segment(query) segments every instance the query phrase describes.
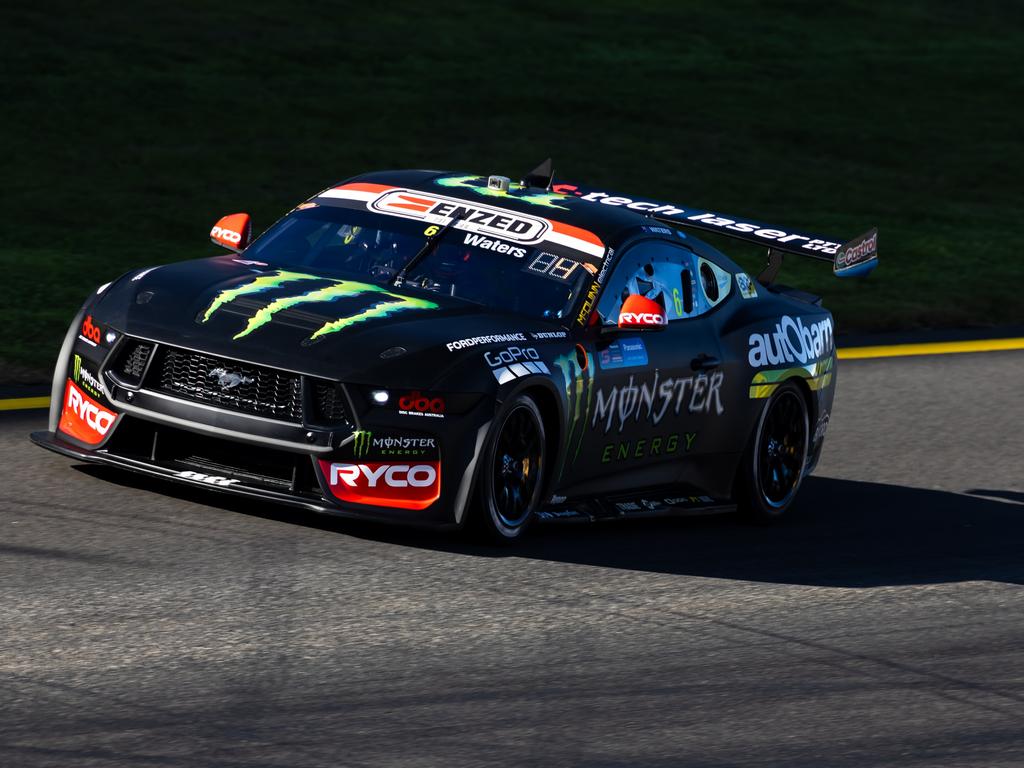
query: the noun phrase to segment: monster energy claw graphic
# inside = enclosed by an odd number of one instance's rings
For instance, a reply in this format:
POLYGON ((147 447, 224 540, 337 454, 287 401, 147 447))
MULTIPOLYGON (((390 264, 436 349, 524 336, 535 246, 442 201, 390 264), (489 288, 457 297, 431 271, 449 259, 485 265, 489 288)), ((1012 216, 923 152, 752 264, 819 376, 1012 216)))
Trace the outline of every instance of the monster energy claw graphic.
POLYGON ((353 454, 355 458, 363 458, 367 456, 372 442, 372 431, 359 430, 354 433, 353 448, 353 454))
POLYGON ((574 463, 578 457, 586 430, 593 397, 594 366, 591 353, 586 353, 586 365, 581 368, 575 352, 557 357, 552 364, 561 371, 564 379, 567 404, 569 410, 566 443, 566 455, 562 470, 564 471, 565 465, 574 463))
POLYGON ((339 298, 355 296, 370 292, 377 292, 386 293, 382 288, 357 282, 341 281, 322 288, 298 295, 285 297, 277 299, 258 311, 250 319, 245 329, 232 338, 238 339, 247 335, 270 321, 276 313, 303 303, 328 302, 339 298))
POLYGON ((556 204, 567 199, 565 195, 543 192, 527 192, 528 188, 521 184, 510 184, 508 191, 488 187, 484 176, 451 176, 437 179, 435 183, 442 187, 468 189, 483 196, 512 198, 529 204, 568 210, 567 206, 556 204))
POLYGON ((225 304, 230 302, 239 297, 271 290, 279 287, 285 283, 300 280, 317 280, 316 276, 300 273, 289 272, 284 270, 278 270, 274 274, 259 276, 251 282, 233 289, 226 290, 216 296, 210 306, 203 315, 202 322, 208 321, 215 311, 225 304))
POLYGON ((201 322, 207 322, 218 309, 237 298, 278 288, 288 282, 312 280, 328 283, 325 286, 299 294, 275 299, 259 310, 249 319, 245 328, 233 337, 237 340, 246 336, 270 322, 277 313, 301 304, 333 302, 338 299, 355 297, 371 294, 379 295, 382 300, 358 313, 326 323, 308 338, 305 343, 310 343, 323 336, 343 330, 355 324, 376 318, 383 318, 402 311, 437 309, 436 303, 391 292, 377 285, 355 281, 318 277, 314 275, 279 270, 272 274, 263 275, 244 285, 224 291, 217 295, 202 316, 201 322))
POLYGON ((380 303, 358 314, 336 320, 325 324, 310 337, 310 342, 322 336, 340 331, 352 325, 374 318, 382 318, 401 311, 416 309, 435 309, 439 306, 434 302, 383 292, 388 296, 393 297, 399 300, 380 303))

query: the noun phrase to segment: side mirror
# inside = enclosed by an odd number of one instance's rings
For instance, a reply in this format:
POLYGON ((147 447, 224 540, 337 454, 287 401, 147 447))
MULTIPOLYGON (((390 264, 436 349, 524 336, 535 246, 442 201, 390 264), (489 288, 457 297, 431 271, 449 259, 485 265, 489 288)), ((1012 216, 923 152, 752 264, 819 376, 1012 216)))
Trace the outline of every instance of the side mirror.
POLYGON ((657 302, 641 295, 634 294, 627 297, 623 303, 619 314, 618 323, 618 329, 641 330, 662 330, 667 327, 667 318, 665 308, 657 302))
POLYGON ((240 252, 246 248, 251 241, 251 219, 248 213, 238 213, 222 217, 211 230, 210 234, 211 242, 235 252, 240 252))

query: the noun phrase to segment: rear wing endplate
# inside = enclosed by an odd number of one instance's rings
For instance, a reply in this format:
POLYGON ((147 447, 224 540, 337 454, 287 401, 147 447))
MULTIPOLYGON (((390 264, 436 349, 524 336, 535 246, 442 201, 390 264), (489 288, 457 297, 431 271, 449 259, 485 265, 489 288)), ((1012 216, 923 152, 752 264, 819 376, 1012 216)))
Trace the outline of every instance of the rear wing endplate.
POLYGON ((692 207, 686 207, 645 198, 631 198, 576 184, 556 183, 549 188, 554 192, 576 196, 589 202, 634 210, 666 224, 718 234, 746 242, 766 246, 770 249, 770 257, 790 253, 833 263, 834 274, 838 277, 864 276, 878 265, 877 227, 844 243, 833 238, 766 224, 743 218, 692 207))

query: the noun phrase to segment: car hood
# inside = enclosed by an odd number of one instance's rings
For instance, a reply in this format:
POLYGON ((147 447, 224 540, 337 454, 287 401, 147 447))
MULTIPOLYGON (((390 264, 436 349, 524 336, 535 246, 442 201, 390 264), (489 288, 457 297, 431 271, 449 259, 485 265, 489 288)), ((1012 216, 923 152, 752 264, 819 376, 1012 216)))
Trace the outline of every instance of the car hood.
POLYGON ((392 288, 359 281, 345 280, 309 269, 273 269, 225 257, 172 264, 124 276, 103 295, 95 310, 106 322, 128 334, 235 359, 346 381, 411 386, 429 386, 444 379, 465 355, 481 352, 477 345, 451 345, 463 339, 487 335, 522 334, 509 340, 511 344, 536 343, 534 335, 565 330, 559 323, 493 311, 468 302, 425 291, 392 288))

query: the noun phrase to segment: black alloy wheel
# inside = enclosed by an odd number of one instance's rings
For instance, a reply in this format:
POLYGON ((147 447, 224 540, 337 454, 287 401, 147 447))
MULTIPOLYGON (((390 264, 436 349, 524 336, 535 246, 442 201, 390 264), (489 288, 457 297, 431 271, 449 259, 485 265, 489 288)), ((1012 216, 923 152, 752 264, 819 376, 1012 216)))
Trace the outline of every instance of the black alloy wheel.
POLYGON ((766 405, 741 468, 737 496, 742 511, 752 517, 762 519, 779 517, 789 508, 799 489, 806 465, 809 442, 809 424, 807 404, 803 394, 795 383, 790 382, 780 386, 766 405))
POLYGON ((519 395, 499 418, 492 434, 486 463, 480 468, 483 474, 483 514, 478 516, 487 535, 494 540, 507 541, 518 538, 530 523, 539 500, 543 482, 545 450, 545 433, 540 412, 533 400, 525 395, 519 395))

